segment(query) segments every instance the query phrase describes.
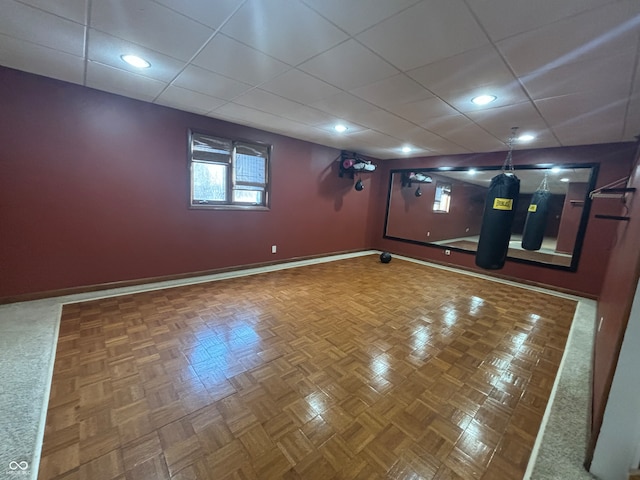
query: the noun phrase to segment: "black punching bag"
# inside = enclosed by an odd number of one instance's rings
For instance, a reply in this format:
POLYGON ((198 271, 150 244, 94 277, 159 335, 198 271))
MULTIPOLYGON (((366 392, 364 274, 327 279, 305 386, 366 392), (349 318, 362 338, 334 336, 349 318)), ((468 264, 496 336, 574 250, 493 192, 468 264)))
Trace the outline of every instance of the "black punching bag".
POLYGON ((523 233, 522 244, 522 249, 534 251, 540 249, 543 241, 549 209, 549 204, 551 193, 547 190, 538 190, 533 195, 529 207, 523 233))
POLYGON ((516 209, 520 186, 520 180, 513 174, 501 173, 493 178, 490 185, 484 209, 483 218, 476 256, 476 265, 485 269, 499 269, 503 267, 507 256, 512 225, 516 209))

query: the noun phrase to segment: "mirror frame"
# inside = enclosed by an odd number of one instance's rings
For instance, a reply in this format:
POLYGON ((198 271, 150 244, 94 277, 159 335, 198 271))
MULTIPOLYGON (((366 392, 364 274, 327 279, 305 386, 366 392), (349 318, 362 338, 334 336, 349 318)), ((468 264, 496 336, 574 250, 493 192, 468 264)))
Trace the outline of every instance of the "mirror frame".
MULTIPOLYGON (((527 170, 546 170, 554 167, 565 168, 590 168, 591 172, 589 178, 586 197, 584 201, 583 210, 575 241, 571 262, 569 266, 559 265, 526 259, 507 256, 507 261, 534 265, 553 269, 573 272, 577 271, 591 208, 591 200, 589 193, 595 189, 599 168, 599 163, 546 163, 544 164, 522 165, 514 165, 515 175, 518 176, 518 171, 527 170)), ((387 234, 392 190, 393 186, 394 174, 402 175, 412 172, 441 174, 445 176, 448 171, 466 171, 472 168, 479 171, 485 171, 492 170, 498 172, 502 170, 502 166, 495 165, 490 166, 444 167, 421 167, 397 169, 390 170, 384 226, 383 238, 408 243, 443 249, 469 254, 475 256, 475 251, 455 247, 392 236, 387 234)))

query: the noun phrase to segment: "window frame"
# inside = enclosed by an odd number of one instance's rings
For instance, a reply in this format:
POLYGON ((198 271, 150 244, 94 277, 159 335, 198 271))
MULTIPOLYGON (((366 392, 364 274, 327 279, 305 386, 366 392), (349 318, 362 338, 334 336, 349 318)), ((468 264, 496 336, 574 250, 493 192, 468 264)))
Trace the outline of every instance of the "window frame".
POLYGON ((270 210, 271 166, 272 145, 266 143, 234 138, 227 138, 204 131, 189 128, 188 135, 188 142, 189 196, 189 209, 225 210, 270 210), (236 152, 238 146, 242 146, 266 150, 265 180, 263 193, 263 202, 259 204, 252 204, 244 202, 234 202, 234 185, 260 186, 249 182, 239 182, 235 181, 236 163, 236 152), (227 171, 225 182, 226 201, 204 201, 196 203, 194 196, 194 163, 220 165, 226 165, 227 171), (198 135, 231 143, 228 162, 194 159, 194 139, 198 135))
POLYGON ((440 214, 449 214, 451 205, 452 189, 453 185, 451 183, 443 182, 436 182, 436 186, 434 190, 434 203, 432 209, 433 213, 440 214), (447 197, 447 201, 443 202, 442 199, 443 195, 447 197), (443 203, 445 203, 446 209, 441 208, 443 203), (439 192, 441 198, 437 199, 439 192), (438 205, 438 209, 436 209, 436 202, 438 205))

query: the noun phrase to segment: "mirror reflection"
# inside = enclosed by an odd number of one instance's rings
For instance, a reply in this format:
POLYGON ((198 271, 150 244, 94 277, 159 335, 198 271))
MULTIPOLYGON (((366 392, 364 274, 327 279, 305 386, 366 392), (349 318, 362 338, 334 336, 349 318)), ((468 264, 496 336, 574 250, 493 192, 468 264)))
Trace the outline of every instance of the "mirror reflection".
MULTIPOLYGON (((500 167, 477 168, 394 170, 391 175, 385 237, 462 251, 476 252, 485 202, 491 179, 500 172, 500 167)), ((588 193, 595 187, 596 165, 583 164, 558 166, 521 166, 516 168, 516 175, 520 180, 520 191, 509 245, 508 258, 529 263, 539 263, 557 268, 575 270, 588 215, 589 200, 588 193), (522 236, 533 193, 545 187, 549 190, 548 213, 541 246, 535 250, 523 249, 522 236)))

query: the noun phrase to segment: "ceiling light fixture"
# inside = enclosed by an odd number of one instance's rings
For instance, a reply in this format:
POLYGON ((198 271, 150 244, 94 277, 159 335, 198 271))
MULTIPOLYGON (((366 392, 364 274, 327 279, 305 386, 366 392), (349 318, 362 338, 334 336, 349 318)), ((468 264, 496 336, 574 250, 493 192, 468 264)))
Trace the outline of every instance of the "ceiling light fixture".
POLYGON ((556 166, 557 167, 552 167, 551 170, 552 173, 557 173, 561 171, 561 168, 556 166))
POLYGON ((475 97, 470 100, 475 104, 480 106, 488 104, 496 100, 497 98, 496 96, 492 95, 483 94, 475 97))
POLYGON ((468 170, 468 174, 473 175, 475 175, 476 171, 476 170, 472 168, 468 170))
POLYGON ((150 63, 142 58, 135 55, 127 54, 121 56, 121 59, 128 64, 138 68, 148 68, 152 65, 150 63))
POLYGON ((565 183, 570 182, 570 179, 568 178, 561 178, 560 181, 565 183))
POLYGON ((518 137, 518 141, 523 142, 527 142, 531 141, 535 139, 535 136, 531 134, 523 134, 518 137))
POLYGON ((407 146, 403 146, 405 147, 402 147, 401 151, 404 153, 410 153, 412 151, 411 147, 407 146))
POLYGON ((348 129, 345 125, 341 124, 338 124, 334 126, 334 130, 339 133, 342 133, 348 130, 348 129))

